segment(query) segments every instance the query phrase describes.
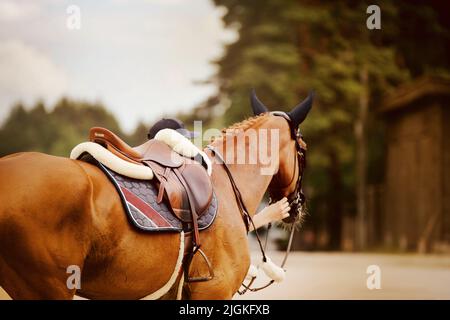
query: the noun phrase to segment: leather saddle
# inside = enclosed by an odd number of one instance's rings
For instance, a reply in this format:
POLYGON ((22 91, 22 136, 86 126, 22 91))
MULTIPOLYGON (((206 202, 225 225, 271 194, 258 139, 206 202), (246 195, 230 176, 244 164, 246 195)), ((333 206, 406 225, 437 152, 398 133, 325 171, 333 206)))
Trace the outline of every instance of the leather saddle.
POLYGON ((161 141, 155 140, 150 140, 135 148, 131 147, 115 134, 107 129, 99 127, 91 127, 89 138, 91 142, 95 142, 102 145, 114 154, 124 160, 137 164, 149 166, 153 171, 157 181, 159 191, 157 200, 160 204, 164 198, 169 202, 170 206, 174 213, 182 222, 189 223, 193 222, 193 214, 197 215, 196 219, 206 212, 212 200, 213 190, 210 178, 201 164, 194 160, 182 156, 171 149, 168 145, 161 141))
POLYGON ((186 282, 207 281, 213 278, 213 271, 210 263, 206 256, 200 248, 198 218, 207 213, 213 198, 213 187, 209 176, 205 168, 198 161, 180 155, 163 142, 155 139, 148 141, 138 147, 131 147, 115 134, 109 130, 101 127, 94 127, 90 129, 89 140, 103 146, 119 158, 132 163, 150 167, 155 177, 152 181, 158 191, 157 203, 161 203, 164 199, 174 214, 186 227, 185 229, 192 229, 194 233, 185 235, 191 239, 192 246, 185 258, 185 274, 189 276, 189 267, 195 253, 199 252, 207 264, 209 271, 209 275, 205 277, 187 278, 186 282))

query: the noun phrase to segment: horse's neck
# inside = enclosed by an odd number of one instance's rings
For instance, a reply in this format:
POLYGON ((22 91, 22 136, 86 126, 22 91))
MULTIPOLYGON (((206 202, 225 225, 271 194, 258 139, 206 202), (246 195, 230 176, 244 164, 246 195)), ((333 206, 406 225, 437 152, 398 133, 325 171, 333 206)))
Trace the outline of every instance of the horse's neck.
POLYGON ((251 216, 255 214, 258 207, 267 189, 272 178, 272 176, 266 175, 262 175, 260 172, 260 167, 252 165, 233 164, 228 166, 229 167, 233 177, 240 192, 244 203, 251 216))
MULTIPOLYGON (((273 160, 278 162, 273 164, 276 168, 269 169, 266 164, 261 162, 260 155, 266 153, 272 155, 275 153, 271 150, 271 143, 266 139, 267 135, 263 135, 257 134, 256 141, 248 143, 236 143, 237 136, 226 136, 213 144, 223 156, 241 194, 245 205, 250 215, 254 215, 273 177, 273 171, 279 167, 278 149, 276 153, 277 157, 273 160), (258 155, 253 163, 248 157, 258 155), (261 150, 259 146, 266 145, 267 150, 261 150), (234 143, 230 143, 228 139, 234 139, 234 143)), ((244 130, 241 134, 247 135, 249 128, 259 133, 259 129, 271 129, 271 123, 269 119, 262 119, 262 121, 244 130)), ((214 170, 219 170, 220 164, 216 164, 214 170)), ((276 145, 279 149, 279 144, 277 141, 276 145)))

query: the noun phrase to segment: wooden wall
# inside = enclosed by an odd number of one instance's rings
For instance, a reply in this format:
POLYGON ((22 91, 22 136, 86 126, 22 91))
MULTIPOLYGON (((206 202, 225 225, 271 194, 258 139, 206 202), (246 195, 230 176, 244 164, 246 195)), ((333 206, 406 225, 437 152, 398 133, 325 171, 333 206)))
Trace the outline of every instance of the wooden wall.
POLYGON ((383 223, 386 245, 403 250, 429 250, 429 245, 442 235, 438 222, 442 219, 444 207, 443 190, 443 162, 444 158, 442 152, 444 140, 443 115, 443 108, 437 103, 427 104, 423 101, 417 101, 406 110, 400 110, 387 116, 387 142, 386 170, 384 196, 385 204, 383 223))
POLYGON ((442 146, 443 154, 443 214, 441 226, 441 231, 442 235, 441 240, 446 248, 441 248, 449 253, 450 249, 450 101, 448 101, 443 103, 443 110, 442 108, 443 116, 442 120, 443 134, 442 146))

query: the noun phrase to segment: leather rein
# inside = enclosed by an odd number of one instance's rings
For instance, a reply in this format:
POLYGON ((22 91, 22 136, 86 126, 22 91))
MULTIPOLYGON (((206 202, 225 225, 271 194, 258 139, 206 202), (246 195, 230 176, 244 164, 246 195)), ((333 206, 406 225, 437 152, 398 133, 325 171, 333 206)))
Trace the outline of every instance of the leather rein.
MULTIPOLYGON (((287 196, 289 205, 295 209, 297 214, 292 222, 288 245, 281 266, 282 269, 287 261, 291 248, 293 240, 293 236, 295 231, 295 224, 301 215, 305 201, 305 197, 302 190, 302 184, 304 169, 306 166, 306 150, 300 145, 299 141, 301 135, 298 129, 293 127, 292 122, 288 115, 284 112, 272 112, 271 114, 285 118, 288 121, 291 132, 291 136, 294 140, 296 144, 296 159, 295 163, 298 167, 299 173, 296 184, 296 188, 292 193, 287 196)), ((253 221, 246 207, 241 194, 231 172, 222 155, 213 146, 209 145, 206 148, 210 150, 215 157, 219 160, 219 164, 222 164, 227 174, 233 189, 237 203, 248 234, 249 232, 251 224, 255 233, 264 262, 268 261, 265 253, 268 240, 268 237, 272 224, 269 222, 264 246, 253 221)), ((276 281, 272 280, 265 285, 255 288, 251 287, 256 278, 257 277, 253 277, 247 285, 242 283, 244 290, 238 290, 237 292, 241 295, 245 294, 247 291, 256 292, 266 288, 273 284, 276 281)), ((274 201, 270 195, 269 204, 272 204, 274 201)), ((296 170, 294 170, 293 177, 291 183, 295 178, 296 170)))

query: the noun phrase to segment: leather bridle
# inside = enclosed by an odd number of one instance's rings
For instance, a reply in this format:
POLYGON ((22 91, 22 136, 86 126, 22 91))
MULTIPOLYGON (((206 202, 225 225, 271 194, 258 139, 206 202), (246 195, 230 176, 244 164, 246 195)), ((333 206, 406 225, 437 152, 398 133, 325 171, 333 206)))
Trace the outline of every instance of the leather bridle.
POLYGON ((269 186, 269 205, 279 200, 280 199, 273 199, 271 190, 276 188, 282 190, 290 187, 298 171, 298 177, 294 191, 286 196, 291 207, 291 212, 290 217, 284 219, 285 222, 294 224, 301 215, 303 207, 306 201, 306 199, 303 193, 302 186, 304 170, 306 167, 306 150, 300 143, 302 136, 298 128, 294 126, 291 119, 285 112, 276 111, 270 113, 273 115, 282 117, 288 121, 289 126, 291 133, 291 137, 295 142, 296 147, 295 160, 295 169, 289 183, 285 186, 269 186), (295 215, 291 216, 294 211, 295 215))
MULTIPOLYGON (((288 188, 292 183, 295 178, 298 169, 298 177, 294 191, 287 196, 289 204, 291 208, 290 216, 283 220, 288 223, 292 223, 288 244, 281 268, 283 268, 287 260, 292 245, 293 237, 295 230, 295 224, 301 215, 306 199, 303 193, 302 188, 303 175, 306 164, 306 149, 301 146, 300 141, 302 137, 298 128, 295 128, 291 119, 286 112, 271 112, 272 115, 282 117, 288 121, 291 135, 295 142, 296 146, 296 158, 295 165, 298 167, 294 169, 293 176, 289 184, 281 189, 288 188), (291 219, 293 211, 295 214, 291 219)), ((248 233, 250 229, 250 224, 252 224, 263 258, 264 263, 267 259, 265 251, 269 232, 272 224, 269 223, 264 246, 256 229, 253 220, 249 214, 242 197, 229 168, 222 156, 213 146, 209 145, 207 147, 223 166, 228 176, 234 192, 239 209, 248 233)), ((274 283, 274 279, 262 287, 254 288, 251 287, 256 277, 253 277, 247 285, 243 283, 244 290, 237 292, 241 295, 248 291, 256 292, 268 287, 274 283)), ((269 188, 270 204, 276 201, 272 196, 269 188)))

